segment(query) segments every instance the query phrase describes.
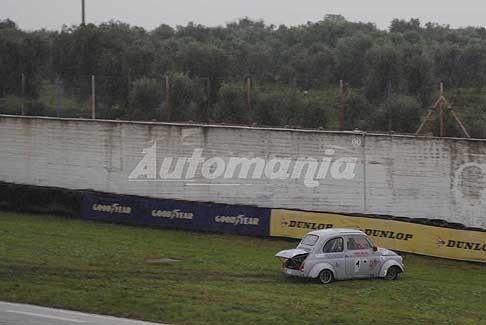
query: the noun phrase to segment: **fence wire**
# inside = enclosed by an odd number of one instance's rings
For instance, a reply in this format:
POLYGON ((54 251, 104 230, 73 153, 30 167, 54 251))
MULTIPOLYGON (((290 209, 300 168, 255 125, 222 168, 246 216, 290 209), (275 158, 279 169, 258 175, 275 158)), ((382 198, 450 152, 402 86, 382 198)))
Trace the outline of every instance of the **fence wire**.
MULTIPOLYGON (((156 78, 152 77, 134 78, 128 75, 69 75, 62 77, 45 77, 30 82, 29 76, 19 76, 17 85, 3 91, 0 101, 0 113, 73 118, 87 118, 187 122, 219 123, 304 128, 359 130, 407 133, 415 133, 439 95, 437 88, 425 96, 418 96, 404 92, 400 87, 386 86, 381 97, 368 99, 366 86, 354 87, 344 82, 341 90, 339 80, 332 84, 322 84, 320 80, 306 79, 274 80, 245 77, 238 80, 219 78, 191 77, 180 73, 175 73, 156 78)), ((444 91, 445 95, 473 137, 486 138, 486 92, 481 88, 457 88, 444 91)), ((444 120, 446 136, 462 136, 463 132, 456 124, 454 117, 447 115, 444 120)), ((430 121, 422 133, 430 135, 438 135, 438 114, 430 114, 430 121)))

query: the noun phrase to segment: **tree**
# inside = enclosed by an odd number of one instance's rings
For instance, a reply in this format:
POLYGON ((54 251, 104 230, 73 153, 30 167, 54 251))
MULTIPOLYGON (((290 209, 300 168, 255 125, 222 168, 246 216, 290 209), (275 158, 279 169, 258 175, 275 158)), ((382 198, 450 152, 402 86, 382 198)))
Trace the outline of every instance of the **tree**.
POLYGON ((329 122, 330 120, 329 115, 333 110, 332 105, 324 98, 317 93, 311 92, 305 92, 300 96, 300 104, 297 108, 299 111, 299 116, 297 124, 301 127, 306 128, 325 128, 329 126, 329 122))
POLYGON ((390 127, 392 131, 403 133, 415 133, 420 124, 421 120, 427 111, 417 99, 413 96, 395 95, 383 102, 373 114, 370 119, 369 124, 374 131, 388 131, 390 127))
POLYGON ((445 81, 449 84, 455 87, 459 86, 460 82, 462 73, 460 64, 461 48, 458 46, 449 42, 445 42, 439 46, 436 46, 433 51, 434 55, 435 73, 439 80, 445 81))
POLYGON ((366 97, 355 90, 351 89, 352 90, 348 90, 346 98, 345 125, 345 129, 351 130, 356 129, 365 130, 370 127, 370 120, 372 120, 372 107, 366 97))
POLYGON ((476 87, 481 88, 481 86, 486 80, 486 44, 468 44, 468 46, 464 47, 460 55, 458 64, 460 67, 459 84, 463 87, 476 87))
POLYGON ((199 42, 189 42, 180 48, 176 54, 176 61, 178 65, 178 69, 187 73, 192 77, 205 77, 209 78, 213 81, 219 78, 224 78, 228 67, 228 57, 224 50, 212 44, 206 44, 199 42))
POLYGON ((408 94, 416 96, 425 106, 428 103, 433 86, 433 64, 429 58, 417 48, 411 48, 410 50, 404 52, 402 74, 408 94))
POLYGON ((308 50, 302 48, 296 49, 297 51, 290 59, 290 64, 295 72, 294 76, 298 81, 300 86, 305 89, 309 89, 322 86, 336 80, 335 78, 337 61, 334 51, 324 46, 316 46, 308 50))
POLYGON ((169 78, 171 86, 171 94, 170 94, 172 109, 172 120, 181 121, 201 121, 205 119, 206 111, 204 105, 207 100, 204 83, 190 79, 186 74, 180 73, 174 73, 169 75, 169 78))
POLYGON ((400 84, 402 68, 401 65, 402 62, 400 53, 395 47, 390 44, 385 44, 385 45, 373 47, 368 53, 369 73, 366 89, 367 96, 370 98, 381 98, 387 95, 389 85, 393 85, 396 87, 400 84))
MULTIPOLYGON (((448 94, 453 94, 463 108, 481 107, 482 87, 486 79, 486 29, 473 27, 458 28, 432 23, 421 24, 418 19, 392 21, 389 31, 379 31, 373 23, 354 23, 339 15, 326 15, 323 19, 296 26, 275 26, 245 17, 224 26, 210 27, 192 23, 174 28, 163 24, 150 31, 118 21, 111 21, 97 25, 63 27, 62 32, 36 31, 28 32, 20 30, 12 20, 0 21, 0 96, 12 103, 20 103, 22 72, 26 78, 26 98, 29 103, 54 97, 56 79, 62 80, 62 101, 71 103, 72 110, 63 113, 77 116, 81 107, 87 107, 91 94, 90 75, 96 75, 97 105, 99 116, 106 118, 164 119, 165 86, 163 80, 167 74, 170 79, 171 120, 209 121, 213 118, 220 122, 311 127, 337 127, 337 84, 342 78, 352 91, 346 99, 346 128, 374 128, 388 131, 388 107, 393 104, 398 113, 404 107, 413 108, 415 99, 423 107, 429 107, 436 94, 433 86, 444 80, 448 94), (243 82, 249 76, 252 81, 252 108, 249 112, 243 82), (389 100, 398 96, 397 103, 389 100)), ((466 121, 477 126, 482 117, 475 119, 466 114, 466 121)), ((47 104, 44 110, 36 108, 36 112, 52 113, 52 104, 47 104)), ((404 124, 399 124, 399 131, 411 130, 404 124)))
POLYGON ((249 114, 248 110, 245 106, 245 101, 243 87, 242 83, 240 85, 224 82, 219 90, 219 100, 215 107, 214 117, 217 122, 222 122, 238 124, 244 124, 249 122, 249 114))
POLYGON ((163 24, 156 28, 150 33, 152 37, 153 37, 155 41, 161 41, 169 39, 173 37, 175 33, 174 29, 170 26, 165 24, 163 24))
POLYGON ((160 119, 161 113, 161 107, 164 96, 162 83, 157 80, 144 77, 134 81, 129 98, 129 107, 127 112, 127 116, 129 119, 140 120, 160 119))
POLYGON ((359 35, 343 38, 338 41, 337 48, 337 56, 338 60, 337 69, 337 76, 354 86, 358 87, 363 85, 369 72, 366 59, 368 50, 372 47, 372 39, 368 36, 360 33, 359 35))
POLYGON ((10 20, 0 21, 0 95, 12 94, 21 95, 22 91, 21 82, 23 73, 25 78, 25 95, 31 98, 37 96, 40 89, 40 85, 42 80, 41 72, 47 70, 47 64, 50 51, 48 41, 44 38, 45 34, 38 32, 27 33, 19 30, 14 22, 10 20))
POLYGON ((398 19, 394 19, 391 23, 391 24, 389 29, 391 33, 404 33, 412 31, 416 32, 420 32, 421 30, 421 24, 419 19, 412 19, 409 21, 398 19))
POLYGON ((253 111, 251 112, 252 120, 259 125, 274 126, 296 125, 299 123, 298 118, 301 105, 298 95, 296 91, 287 87, 278 87, 262 91, 257 91, 255 94, 255 98, 253 106, 253 111))

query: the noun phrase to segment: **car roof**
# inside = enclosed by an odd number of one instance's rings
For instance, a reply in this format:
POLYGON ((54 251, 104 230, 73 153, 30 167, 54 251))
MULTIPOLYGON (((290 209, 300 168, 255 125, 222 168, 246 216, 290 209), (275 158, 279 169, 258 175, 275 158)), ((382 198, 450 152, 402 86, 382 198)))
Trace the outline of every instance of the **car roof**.
POLYGON ((337 228, 328 228, 330 229, 325 229, 313 231, 307 234, 311 234, 316 235, 320 237, 322 236, 343 235, 367 235, 362 231, 357 229, 337 228))

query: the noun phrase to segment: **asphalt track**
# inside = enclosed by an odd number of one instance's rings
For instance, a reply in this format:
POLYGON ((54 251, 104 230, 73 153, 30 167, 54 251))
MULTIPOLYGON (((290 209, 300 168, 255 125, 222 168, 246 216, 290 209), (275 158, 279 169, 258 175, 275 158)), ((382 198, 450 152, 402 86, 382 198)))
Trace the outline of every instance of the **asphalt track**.
POLYGON ((31 305, 0 302, 0 325, 78 325, 76 324, 85 325, 155 325, 156 323, 146 322, 108 316, 89 314, 65 310, 55 309, 36 306, 31 305))

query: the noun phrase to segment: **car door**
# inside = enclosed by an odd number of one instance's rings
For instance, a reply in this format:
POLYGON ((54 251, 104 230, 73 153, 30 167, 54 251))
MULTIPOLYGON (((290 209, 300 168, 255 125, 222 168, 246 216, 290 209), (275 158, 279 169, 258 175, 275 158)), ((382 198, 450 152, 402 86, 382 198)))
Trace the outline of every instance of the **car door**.
POLYGON ((366 236, 360 235, 349 235, 345 237, 345 270, 347 278, 364 277, 371 277, 375 272, 376 262, 376 258, 374 253, 373 246, 366 236))
POLYGON ((345 278, 345 267, 344 244, 344 237, 336 237, 330 239, 325 242, 322 248, 319 252, 315 254, 316 261, 317 263, 322 262, 328 263, 334 267, 336 273, 335 276, 338 279, 345 278))

